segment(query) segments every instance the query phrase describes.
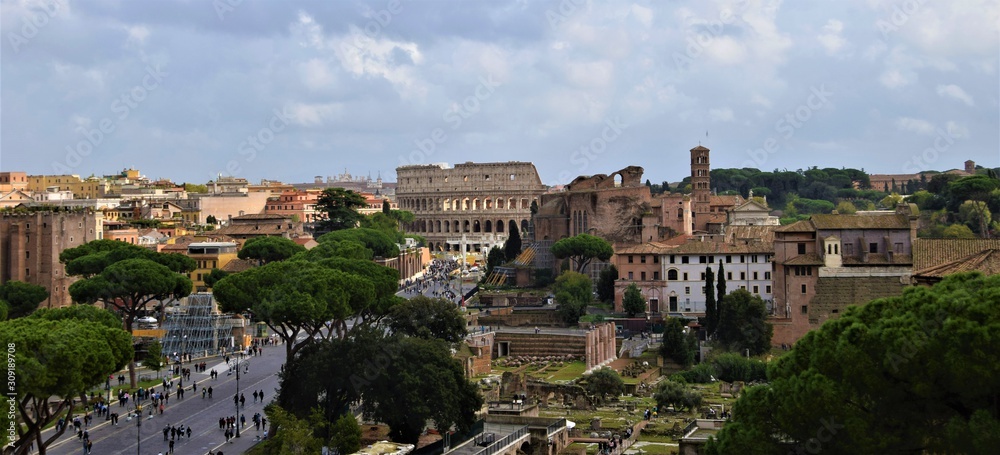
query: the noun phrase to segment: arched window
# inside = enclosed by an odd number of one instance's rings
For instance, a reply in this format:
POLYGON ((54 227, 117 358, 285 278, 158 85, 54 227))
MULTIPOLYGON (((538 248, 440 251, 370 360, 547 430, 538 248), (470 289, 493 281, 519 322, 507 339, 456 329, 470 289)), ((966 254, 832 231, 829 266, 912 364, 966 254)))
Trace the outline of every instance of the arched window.
POLYGON ((678 271, 675 269, 669 269, 667 273, 667 280, 670 281, 676 281, 678 278, 678 271))

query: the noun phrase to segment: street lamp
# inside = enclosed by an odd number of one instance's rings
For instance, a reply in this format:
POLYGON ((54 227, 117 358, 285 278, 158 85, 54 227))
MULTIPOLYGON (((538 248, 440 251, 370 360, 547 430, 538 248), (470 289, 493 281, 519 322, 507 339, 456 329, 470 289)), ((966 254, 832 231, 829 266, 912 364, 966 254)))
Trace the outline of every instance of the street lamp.
POLYGON ((141 433, 142 411, 143 403, 139 401, 135 401, 135 405, 134 410, 135 416, 137 423, 136 427, 137 429, 137 455, 141 454, 141 433))
POLYGON ((239 358, 233 358, 230 363, 230 368, 235 370, 236 376, 236 394, 234 397, 234 401, 236 412, 236 428, 235 437, 240 438, 240 429, 241 423, 239 418, 240 414, 240 404, 239 400, 240 394, 240 389, 239 385, 241 368, 245 368, 247 374, 249 367, 249 359, 240 360, 239 358))
POLYGON ((106 380, 105 388, 107 392, 108 397, 105 403, 106 408, 105 411, 106 417, 106 421, 110 419, 110 408, 111 386, 110 382, 111 380, 110 375, 106 380))

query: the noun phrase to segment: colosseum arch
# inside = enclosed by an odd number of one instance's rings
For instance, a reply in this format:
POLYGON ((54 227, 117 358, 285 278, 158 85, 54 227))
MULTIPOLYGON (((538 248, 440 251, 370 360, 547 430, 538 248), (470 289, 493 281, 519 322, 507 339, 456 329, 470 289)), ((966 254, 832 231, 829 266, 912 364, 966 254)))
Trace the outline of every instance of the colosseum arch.
POLYGON ((495 225, 495 229, 497 233, 503 233, 505 228, 503 220, 497 220, 495 225))
POLYGON ((435 222, 436 232, 440 233, 442 228, 440 219, 435 222))
POLYGON ((484 198, 484 203, 483 201, 484 208, 485 210, 489 210, 493 209, 493 201, 491 198, 487 197, 488 198, 484 198))
POLYGON ((465 220, 463 224, 463 228, 462 232, 467 233, 471 232, 470 231, 470 224, 471 226, 470 220, 465 220))
POLYGON ((507 202, 507 206, 508 210, 513 210, 517 209, 516 200, 513 198, 509 198, 507 202))
POLYGON ((525 232, 528 229, 529 225, 528 220, 526 219, 522 219, 521 222, 520 230, 521 232, 525 232))
POLYGON ((476 211, 480 210, 480 200, 477 198, 473 198, 472 201, 472 210, 475 211, 476 211))
POLYGON ((492 221, 490 220, 485 220, 484 225, 484 232, 489 233, 493 232, 492 231, 492 221))
POLYGON ((473 231, 474 233, 478 233, 481 232, 481 225, 479 220, 474 220, 472 225, 473 227, 473 231))
POLYGON ((505 200, 502 198, 497 198, 496 201, 496 209, 500 210, 504 209, 505 205, 505 200))

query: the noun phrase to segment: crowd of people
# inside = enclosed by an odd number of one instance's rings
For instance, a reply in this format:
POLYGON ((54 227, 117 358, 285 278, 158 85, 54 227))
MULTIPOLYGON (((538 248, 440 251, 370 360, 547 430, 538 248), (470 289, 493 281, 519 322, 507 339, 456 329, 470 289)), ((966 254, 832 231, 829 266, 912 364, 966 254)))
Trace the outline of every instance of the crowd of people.
POLYGON ((460 285, 457 290, 452 284, 452 272, 460 267, 458 262, 452 259, 434 259, 428 266, 423 276, 416 279, 407 279, 402 289, 406 295, 425 295, 430 297, 445 298, 460 305, 463 296, 460 285))

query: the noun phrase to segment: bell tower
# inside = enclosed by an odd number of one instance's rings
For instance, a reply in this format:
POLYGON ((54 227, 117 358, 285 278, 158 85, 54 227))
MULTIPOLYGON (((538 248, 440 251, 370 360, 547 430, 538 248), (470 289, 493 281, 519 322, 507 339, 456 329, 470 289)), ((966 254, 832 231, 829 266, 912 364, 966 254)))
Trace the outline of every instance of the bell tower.
POLYGON ((709 157, 710 149, 700 145, 690 150, 691 160, 692 208, 694 230, 705 230, 707 226, 705 216, 699 214, 707 214, 709 210, 710 184, 710 166, 709 157))

